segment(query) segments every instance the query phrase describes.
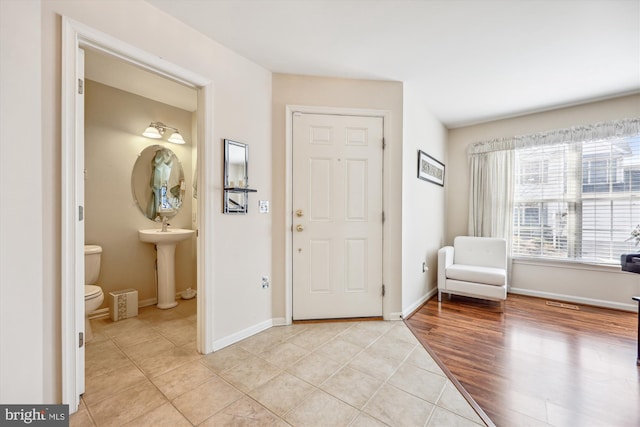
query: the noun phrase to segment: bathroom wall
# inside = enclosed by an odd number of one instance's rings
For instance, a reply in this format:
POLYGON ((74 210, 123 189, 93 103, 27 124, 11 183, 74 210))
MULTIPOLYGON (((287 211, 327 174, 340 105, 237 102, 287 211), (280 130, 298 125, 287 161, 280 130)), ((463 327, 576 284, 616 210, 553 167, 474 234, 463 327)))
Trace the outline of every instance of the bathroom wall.
MULTIPOLYGON (((174 152, 181 162, 185 177, 186 189, 182 207, 177 215, 169 220, 172 228, 192 228, 193 176, 194 139, 191 134, 193 113, 164 104, 92 81, 86 80, 85 90, 85 243, 101 245, 103 249, 101 270, 98 283, 106 296, 102 307, 108 307, 110 303, 109 292, 131 288, 138 290, 139 304, 144 305, 154 304, 157 295, 156 290, 155 265, 156 253, 154 244, 139 242, 138 229, 159 228, 159 224, 145 217, 140 210, 132 195, 131 176, 134 165, 141 151, 150 146, 159 145, 174 152), (181 145, 166 142, 168 135, 156 140, 145 137, 140 134, 154 120, 179 129, 187 144, 181 145)), ((196 287, 196 267, 195 238, 177 244, 176 253, 176 292, 196 287)))

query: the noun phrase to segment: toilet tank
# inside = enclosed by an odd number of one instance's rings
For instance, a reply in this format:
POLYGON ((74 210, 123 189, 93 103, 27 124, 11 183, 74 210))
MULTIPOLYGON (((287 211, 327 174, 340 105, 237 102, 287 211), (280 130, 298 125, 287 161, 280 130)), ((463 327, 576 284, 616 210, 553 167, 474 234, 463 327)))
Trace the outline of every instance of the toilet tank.
POLYGON ((98 278, 100 271, 100 267, 102 248, 97 245, 85 245, 85 285, 92 285, 97 283, 98 278))

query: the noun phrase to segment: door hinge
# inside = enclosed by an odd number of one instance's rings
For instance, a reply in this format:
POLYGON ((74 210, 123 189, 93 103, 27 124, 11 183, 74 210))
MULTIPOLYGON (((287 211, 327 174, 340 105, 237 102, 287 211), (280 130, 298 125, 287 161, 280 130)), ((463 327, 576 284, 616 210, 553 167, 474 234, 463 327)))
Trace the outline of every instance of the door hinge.
POLYGON ((83 94, 84 92, 84 81, 82 79, 78 79, 78 94, 83 94))
POLYGON ((386 147, 386 143, 385 138, 382 138, 382 149, 384 150, 386 147))
POLYGON ((386 220, 385 212, 383 210, 382 212, 382 222, 384 223, 386 220))
POLYGON ((386 293, 385 287, 384 283, 382 286, 382 297, 384 297, 386 293))
POLYGON ((78 218, 79 221, 83 221, 84 213, 83 214, 84 209, 83 206, 78 206, 78 212, 79 210, 78 218))
POLYGON ((85 333, 81 332, 79 334, 79 348, 83 347, 84 341, 84 334, 85 333))

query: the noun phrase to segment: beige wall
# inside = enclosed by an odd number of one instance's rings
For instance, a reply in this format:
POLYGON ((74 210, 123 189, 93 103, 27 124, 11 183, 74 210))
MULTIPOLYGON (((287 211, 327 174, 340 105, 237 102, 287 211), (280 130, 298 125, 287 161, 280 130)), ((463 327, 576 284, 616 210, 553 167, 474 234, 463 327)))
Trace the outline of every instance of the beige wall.
POLYGON ((51 321, 52 303, 46 296, 43 267, 43 256, 49 256, 52 249, 43 238, 43 224, 48 215, 56 216, 50 206, 43 202, 43 183, 54 178, 43 170, 42 143, 41 27, 39 2, 0 1, 0 186, 3 190, 0 199, 0 401, 4 404, 44 403, 53 401, 52 386, 59 377, 59 356, 47 357, 54 349, 43 340, 48 335, 60 336, 56 328, 57 320, 51 321))
POLYGON ((292 212, 285 212, 286 193, 285 168, 286 141, 285 128, 285 111, 286 105, 312 106, 388 110, 390 114, 390 123, 385 123, 390 129, 391 140, 387 142, 389 164, 385 164, 385 173, 389 174, 391 193, 384 196, 389 198, 390 211, 386 213, 391 240, 384 243, 389 245, 392 258, 389 263, 391 283, 387 283, 387 295, 383 303, 384 316, 401 312, 401 246, 401 229, 402 145, 402 118, 403 114, 402 95, 402 83, 362 80, 357 80, 274 74, 273 79, 272 125, 273 129, 272 153, 273 171, 273 201, 272 214, 274 219, 273 228, 273 318, 285 319, 285 236, 289 236, 285 229, 285 218, 292 212))
MULTIPOLYGON (((138 156, 147 146, 160 145, 174 152, 182 164, 186 186, 185 196, 179 213, 170 220, 171 227, 191 229, 193 168, 192 161, 195 142, 191 132, 192 113, 95 82, 86 80, 85 92, 85 243, 103 246, 102 263, 98 284, 102 287, 105 297, 104 308, 110 305, 109 292, 131 288, 138 290, 138 301, 149 306, 157 297, 155 274, 156 251, 153 244, 140 242, 137 231, 141 229, 160 228, 159 224, 145 217, 134 200, 131 189, 131 175, 138 156), (161 139, 156 140, 144 137, 141 133, 151 121, 158 121, 179 129, 187 144, 179 145, 166 142, 168 135, 161 139)), ((178 243, 176 250, 176 291, 180 292, 189 287, 196 288, 196 251, 195 238, 178 243)))
MULTIPOLYGON (((469 181, 466 148, 470 143, 504 137, 529 134, 544 131, 623 118, 640 116, 640 94, 624 97, 497 121, 449 130, 447 200, 446 208, 447 216, 447 229, 446 238, 447 244, 451 244, 455 236, 467 234, 469 181)), ((516 291, 544 297, 555 297, 571 301, 629 309, 636 309, 630 298, 640 293, 640 279, 635 275, 605 268, 574 268, 570 266, 524 264, 515 262, 511 286, 516 291)))
POLYGON ((447 162, 447 153, 446 148, 447 130, 426 108, 424 101, 430 94, 418 84, 410 81, 404 83, 403 160, 402 213, 402 312, 405 317, 420 306, 437 286, 436 274, 437 262, 437 250, 442 246, 445 234, 445 192, 448 186, 450 168, 447 162), (418 149, 445 164, 445 188, 417 178, 417 163, 418 149), (422 263, 427 262, 428 271, 423 274, 422 263))
MULTIPOLYGON (((52 175, 51 188, 45 189, 52 206, 60 207, 59 179, 60 174, 58 141, 60 117, 60 16, 64 15, 211 80, 214 92, 213 119, 213 138, 209 147, 214 153, 214 182, 200 183, 198 190, 200 195, 207 191, 212 204, 205 207, 206 214, 213 216, 213 253, 204 254, 204 262, 213 263, 214 304, 211 308, 214 343, 271 319, 271 294, 261 288, 261 275, 271 275, 271 215, 257 215, 257 197, 269 200, 271 188, 270 140, 271 134, 271 73, 215 42, 142 0, 98 2, 52 1, 42 2, 43 14, 43 85, 47 97, 43 109, 45 126, 56 143, 44 145, 45 156, 50 160, 44 167, 44 172, 52 175), (248 196, 252 208, 248 216, 222 215, 222 178, 223 154, 222 141, 225 137, 249 143, 252 161, 249 167, 253 181, 259 183, 257 195, 248 196)), ((54 217, 47 227, 54 231, 51 236, 53 247, 58 247, 60 217, 54 217)), ((59 255, 45 261, 53 271, 58 269, 59 255)), ((59 321, 59 314, 52 315, 52 321, 59 321)), ((59 291, 60 287, 57 282, 52 288, 59 291)), ((60 296, 54 296, 51 300, 58 301, 60 296)))
POLYGON ((7 188, 2 197, 2 254, 2 323, 0 327, 2 353, 0 391, 3 402, 57 403, 61 401, 61 267, 61 150, 61 14, 214 81, 213 142, 216 181, 199 185, 199 194, 208 193, 213 204, 204 208, 213 218, 215 240, 213 253, 206 254, 205 262, 213 262, 215 291, 212 321, 215 341, 269 321, 271 317, 271 294, 260 287, 260 276, 271 272, 271 216, 256 214, 257 198, 250 195, 251 215, 231 217, 222 215, 222 138, 233 138, 250 144, 252 157, 250 169, 261 199, 271 199, 271 73, 213 41, 141 0, 98 2, 51 0, 44 2, 35 0, 27 2, 1 2, 2 142, 2 179, 7 188))

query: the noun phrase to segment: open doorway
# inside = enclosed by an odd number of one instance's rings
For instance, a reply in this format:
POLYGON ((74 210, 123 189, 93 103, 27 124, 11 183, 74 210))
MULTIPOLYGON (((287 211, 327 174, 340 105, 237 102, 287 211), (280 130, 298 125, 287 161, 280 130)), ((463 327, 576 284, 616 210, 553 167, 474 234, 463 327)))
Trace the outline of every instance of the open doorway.
MULTIPOLYGON (((137 231, 144 229, 161 229, 161 218, 167 218, 169 229, 197 230, 197 187, 195 177, 197 158, 197 91, 129 64, 120 59, 88 48, 84 50, 85 62, 84 107, 84 223, 85 245, 93 245, 102 247, 99 283, 105 297, 102 306, 92 314, 94 318, 106 316, 111 302, 110 294, 126 289, 135 289, 139 307, 159 304, 155 248, 153 244, 140 241, 137 231), (158 122, 178 130, 181 137, 181 144, 171 142, 171 130, 156 138, 145 137, 143 133, 149 124, 158 122), (163 189, 167 189, 163 198, 158 195, 163 189)), ((195 237, 190 238, 175 243, 175 288, 170 299, 163 307, 175 304, 175 297, 189 288, 196 289, 197 250, 195 237)))
POLYGON ((98 391, 105 394, 107 381, 125 368, 113 360, 123 361, 132 369, 139 369, 144 374, 157 372, 157 360, 168 354, 186 357, 196 351, 196 299, 197 244, 194 237, 197 225, 195 165, 197 161, 197 91, 193 89, 132 65, 118 58, 88 48, 84 50, 84 177, 85 313, 88 318, 85 324, 85 402, 98 391), (184 232, 185 238, 167 247, 175 253, 170 259, 160 256, 167 246, 156 248, 155 243, 141 241, 138 230, 160 231, 163 218, 169 233, 184 232), (142 135, 150 123, 164 123, 168 130, 152 138, 142 135), (169 282, 164 268, 173 270, 169 282), (176 140, 172 129, 181 137, 176 140))
MULTIPOLYGON (((191 128, 194 134, 193 147, 197 154, 193 153, 190 159, 192 179, 199 182, 207 182, 213 162, 213 150, 207 148, 212 139, 212 121, 209 114, 213 103, 212 82, 189 71, 67 18, 63 18, 62 151, 62 308, 62 321, 63 403, 69 404, 71 414, 77 410, 80 395, 84 390, 84 295, 85 195, 84 188, 85 180, 84 133, 85 127, 84 96, 85 88, 83 50, 90 50, 118 59, 121 65, 133 66, 186 86, 197 92, 197 108, 191 121, 191 128)), ((198 238, 195 244, 196 260, 195 285, 198 289, 196 343, 198 352, 205 353, 212 351, 210 324, 211 313, 205 311, 212 293, 211 268, 200 261, 205 248, 212 244, 210 219, 203 215, 209 194, 202 190, 194 202, 196 208, 186 214, 189 222, 197 221, 198 238)), ((114 211, 118 207, 114 202, 108 210, 114 211)))

